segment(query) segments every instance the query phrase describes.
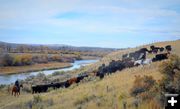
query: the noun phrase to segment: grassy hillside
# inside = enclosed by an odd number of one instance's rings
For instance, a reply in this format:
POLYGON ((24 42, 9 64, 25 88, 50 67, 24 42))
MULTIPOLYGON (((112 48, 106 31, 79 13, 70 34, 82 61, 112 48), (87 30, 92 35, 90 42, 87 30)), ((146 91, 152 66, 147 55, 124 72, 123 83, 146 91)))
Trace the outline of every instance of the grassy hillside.
MULTIPOLYGON (((103 80, 99 80, 99 78, 95 78, 91 77, 92 81, 88 81, 90 80, 88 78, 80 83, 81 84, 75 84, 71 86, 71 87, 67 89, 63 89, 53 90, 47 93, 35 94, 33 95, 29 93, 23 92, 21 96, 18 98, 13 97, 7 92, 7 88, 3 88, 1 89, 0 98, 0 108, 5 109, 31 109, 32 104, 33 105, 33 109, 122 109, 123 104, 123 100, 127 102, 128 109, 136 109, 133 105, 134 99, 129 93, 131 87, 132 87, 135 75, 149 75, 153 76, 156 80, 161 80, 162 76, 158 69, 161 62, 156 62, 149 65, 147 65, 143 67, 139 66, 139 67, 130 68, 119 71, 109 76, 106 76, 103 80)), ((80 70, 93 70, 103 63, 104 63, 108 64, 112 59, 116 60, 121 59, 122 54, 130 52, 140 48, 144 46, 139 47, 125 50, 121 50, 110 54, 103 58, 98 63, 90 65, 80 70)), ((172 52, 180 56, 180 41, 171 41, 167 42, 163 42, 152 44, 158 46, 172 45, 173 50, 172 52)), ((153 102, 145 103, 144 102, 140 105, 139 109, 152 109, 153 102)), ((153 109, 156 109, 157 106, 154 106, 153 109)), ((147 45, 144 47, 149 47, 149 45, 147 45)), ((77 71, 75 72, 79 72, 81 71, 77 71)))
MULTIPOLYGON (((106 64, 110 64, 108 63, 113 60, 118 60, 122 58, 122 55, 128 53, 133 52, 140 49, 140 48, 144 48, 145 47, 149 49, 150 49, 150 46, 153 45, 160 47, 165 47, 167 45, 171 45, 172 47, 172 54, 178 54, 176 55, 180 56, 180 45, 179 47, 180 43, 180 40, 176 40, 178 41, 173 41, 159 42, 151 44, 141 46, 134 48, 127 49, 123 50, 116 51, 112 53, 111 53, 104 57, 98 62, 97 63, 90 66, 89 69, 88 68, 87 66, 87 68, 88 70, 96 69, 101 65, 104 63, 106 64)), ((151 53, 150 55, 149 53, 147 57, 152 57, 151 53)))

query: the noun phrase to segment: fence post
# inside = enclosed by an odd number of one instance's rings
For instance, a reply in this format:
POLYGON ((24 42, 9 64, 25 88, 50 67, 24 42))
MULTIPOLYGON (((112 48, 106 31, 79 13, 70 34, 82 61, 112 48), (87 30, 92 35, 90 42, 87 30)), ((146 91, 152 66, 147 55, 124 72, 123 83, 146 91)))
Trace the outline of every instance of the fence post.
POLYGON ((109 91, 109 89, 108 85, 106 86, 107 94, 109 91))
POLYGON ((135 98, 134 105, 136 109, 138 109, 139 105, 139 99, 137 98, 135 98))
POLYGON ((123 103, 123 109, 127 109, 127 102, 125 101, 121 102, 123 103))

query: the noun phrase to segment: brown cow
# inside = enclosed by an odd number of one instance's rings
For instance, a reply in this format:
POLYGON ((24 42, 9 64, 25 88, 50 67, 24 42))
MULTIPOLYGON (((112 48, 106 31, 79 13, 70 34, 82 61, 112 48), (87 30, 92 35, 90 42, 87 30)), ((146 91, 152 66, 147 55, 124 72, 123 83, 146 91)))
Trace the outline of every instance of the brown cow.
POLYGON ((72 83, 77 83, 77 78, 75 77, 68 80, 69 85, 74 84, 72 83))

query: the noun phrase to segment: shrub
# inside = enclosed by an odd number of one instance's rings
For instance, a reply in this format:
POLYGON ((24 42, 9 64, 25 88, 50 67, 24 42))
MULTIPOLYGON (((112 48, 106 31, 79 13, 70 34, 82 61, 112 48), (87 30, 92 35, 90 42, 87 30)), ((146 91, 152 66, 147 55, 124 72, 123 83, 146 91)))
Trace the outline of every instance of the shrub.
POLYGON ((6 55, 2 56, 2 66, 12 66, 13 64, 13 56, 9 54, 4 54, 6 55))
POLYGON ((33 96, 33 100, 28 101, 28 102, 24 105, 30 109, 43 109, 44 106, 42 105, 44 105, 42 100, 41 96, 37 95, 38 96, 33 96))
POLYGON ((61 56, 59 55, 55 55, 51 57, 51 60, 54 61, 62 62, 61 56))
POLYGON ((35 96, 33 96, 33 101, 34 103, 38 103, 42 102, 42 97, 39 95, 35 96))
POLYGON ((3 64, 0 66, 18 66, 27 65, 31 65, 33 63, 32 60, 32 55, 28 54, 19 55, 15 55, 5 54, 5 55, 0 57, 2 58, 0 60, 1 60, 1 64, 3 64))
POLYGON ((17 55, 18 56, 14 56, 13 65, 16 66, 21 66, 22 65, 21 61, 21 57, 17 55))
POLYGON ((31 65, 32 63, 32 55, 28 54, 23 55, 21 57, 21 61, 22 65, 31 65))
POLYGON ((57 76, 58 75, 65 74, 65 72, 63 71, 54 71, 56 72, 52 73, 52 76, 57 76))
POLYGON ((46 76, 43 72, 39 72, 36 76, 38 78, 42 78, 46 77, 46 76))
POLYGON ((135 76, 135 79, 134 84, 130 92, 132 96, 137 97, 135 96, 139 96, 144 99, 151 97, 151 93, 149 93, 153 88, 153 87, 156 83, 156 82, 153 78, 152 76, 142 76, 144 77, 139 76, 135 76))
POLYGON ((28 109, 44 109, 46 107, 47 108, 49 106, 53 106, 54 104, 54 103, 53 99, 42 100, 42 97, 39 95, 35 96, 32 97, 34 98, 26 103, 24 108, 26 109, 28 106, 28 109))
POLYGON ((2 89, 6 87, 6 85, 2 84, 0 85, 0 89, 2 89))
POLYGON ((94 95, 86 95, 88 94, 84 95, 80 98, 82 99, 77 99, 79 100, 75 101, 74 105, 77 105, 75 106, 80 105, 81 105, 90 101, 96 98, 96 96, 94 95))
POLYGON ((176 55, 171 55, 169 59, 170 60, 168 60, 164 62, 160 65, 160 70, 159 68, 160 72, 164 75, 164 77, 160 82, 160 86, 162 91, 168 93, 166 92, 171 93, 176 93, 180 92, 180 58, 176 55))

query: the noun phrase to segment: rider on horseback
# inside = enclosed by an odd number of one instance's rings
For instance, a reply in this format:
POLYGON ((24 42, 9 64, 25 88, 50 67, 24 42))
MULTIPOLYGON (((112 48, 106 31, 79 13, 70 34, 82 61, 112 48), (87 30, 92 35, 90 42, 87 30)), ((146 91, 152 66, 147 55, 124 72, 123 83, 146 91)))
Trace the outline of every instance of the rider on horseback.
POLYGON ((15 85, 19 91, 20 86, 19 85, 19 81, 17 79, 15 82, 15 85))

